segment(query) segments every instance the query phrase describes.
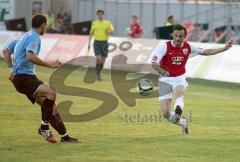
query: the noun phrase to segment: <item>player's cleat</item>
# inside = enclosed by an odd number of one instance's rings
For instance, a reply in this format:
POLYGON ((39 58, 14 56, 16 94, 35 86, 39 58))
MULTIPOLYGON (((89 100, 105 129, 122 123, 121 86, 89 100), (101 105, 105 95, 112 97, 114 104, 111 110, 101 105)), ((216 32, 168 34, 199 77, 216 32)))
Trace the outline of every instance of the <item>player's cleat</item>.
POLYGON ((188 135, 189 133, 189 126, 188 119, 186 118, 182 118, 185 120, 185 124, 182 129, 183 129, 183 135, 188 135))
POLYGON ((177 105, 175 111, 176 116, 175 120, 178 121, 180 120, 182 113, 182 111, 181 107, 177 105))
POLYGON ((100 74, 96 76, 96 80, 98 81, 102 81, 101 75, 100 74))
POLYGON ((57 141, 53 136, 50 130, 41 130, 41 128, 38 128, 38 134, 42 136, 46 141, 53 143, 57 143, 57 141))
POLYGON ((65 140, 63 136, 61 139, 61 142, 70 143, 83 143, 85 142, 76 138, 69 137, 66 139, 65 140))

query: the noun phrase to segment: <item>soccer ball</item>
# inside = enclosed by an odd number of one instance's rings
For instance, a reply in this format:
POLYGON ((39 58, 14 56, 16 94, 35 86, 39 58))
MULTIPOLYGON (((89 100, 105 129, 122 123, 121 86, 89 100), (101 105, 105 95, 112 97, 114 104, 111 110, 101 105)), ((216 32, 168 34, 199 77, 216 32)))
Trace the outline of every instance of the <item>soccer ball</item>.
POLYGON ((147 79, 143 78, 144 79, 139 80, 136 85, 137 92, 140 94, 144 96, 149 95, 153 90, 153 86, 152 82, 147 79))

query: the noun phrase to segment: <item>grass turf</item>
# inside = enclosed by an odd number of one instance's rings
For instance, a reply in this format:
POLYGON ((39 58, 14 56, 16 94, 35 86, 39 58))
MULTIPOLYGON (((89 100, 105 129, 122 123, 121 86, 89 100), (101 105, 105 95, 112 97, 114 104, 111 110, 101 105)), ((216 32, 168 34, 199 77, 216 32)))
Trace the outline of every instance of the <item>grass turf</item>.
MULTIPOLYGON (((155 161, 199 162, 216 161, 220 162, 225 161, 239 161, 240 157, 239 150, 240 140, 239 136, 240 132, 240 122, 239 118, 240 108, 240 86, 236 84, 221 83, 217 82, 196 80, 189 80, 189 85, 185 100, 185 115, 188 116, 190 109, 192 112, 192 121, 190 124, 190 134, 186 137, 181 134, 181 128, 171 124, 166 121, 159 116, 160 107, 157 98, 143 99, 138 99, 135 107, 130 107, 120 100, 113 88, 110 77, 109 71, 103 71, 103 77, 104 81, 91 84, 83 83, 84 70, 78 70, 71 74, 65 84, 81 87, 85 87, 109 93, 118 98, 119 104, 117 108, 112 112, 100 118, 86 122, 67 122, 65 123, 70 135, 84 139, 86 144, 66 144, 60 143, 54 144, 50 144, 44 141, 37 133, 37 129, 40 123, 40 110, 37 105, 33 105, 22 95, 16 92, 13 86, 7 79, 9 72, 4 62, 0 61, 0 145, 0 161, 82 161, 86 162, 91 161, 155 161), (150 122, 149 117, 153 114, 160 119, 151 121, 150 122), (140 114, 140 119, 135 118, 140 114)), ((73 101, 71 113, 76 114, 80 114, 88 112, 95 109, 102 102, 96 100, 83 97, 58 95, 58 103, 67 100, 73 101)), ((44 81, 48 82, 49 77, 53 71, 46 68, 37 68, 38 77, 44 81)), ((55 136, 59 138, 56 132, 53 131, 55 136)))

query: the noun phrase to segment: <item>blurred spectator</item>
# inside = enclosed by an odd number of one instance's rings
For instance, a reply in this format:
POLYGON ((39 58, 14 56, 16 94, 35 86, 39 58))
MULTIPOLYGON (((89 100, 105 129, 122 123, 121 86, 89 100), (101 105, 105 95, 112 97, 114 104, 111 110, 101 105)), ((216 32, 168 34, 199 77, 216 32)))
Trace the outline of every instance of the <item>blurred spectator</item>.
POLYGON ((130 36, 132 38, 138 38, 142 37, 144 30, 143 32, 143 27, 140 25, 138 17, 135 15, 133 15, 132 18, 132 23, 130 27, 131 28, 127 28, 127 32, 128 36, 130 36))
MULTIPOLYGON (((63 6, 61 6, 60 9, 59 13, 57 15, 57 21, 60 20, 61 24, 61 26, 63 22, 63 28, 64 26, 65 33, 71 33, 71 11, 69 15, 66 11, 65 11, 63 6)), ((62 30, 62 26, 61 27, 62 30)))
POLYGON ((171 16, 168 16, 167 20, 164 24, 165 26, 169 26, 174 25, 176 24, 175 17, 173 15, 169 15, 171 16))
POLYGON ((55 28, 54 33, 65 34, 66 32, 66 30, 64 24, 64 20, 63 19, 59 19, 57 20, 56 29, 55 28))
POLYGON ((54 27, 55 21, 54 14, 50 11, 48 11, 48 14, 46 14, 47 19, 48 23, 47 29, 46 29, 48 33, 52 33, 54 30, 55 25, 54 27))
POLYGON ((57 15, 57 19, 63 19, 64 20, 67 15, 68 14, 64 11, 64 7, 62 6, 61 5, 60 10, 57 15))

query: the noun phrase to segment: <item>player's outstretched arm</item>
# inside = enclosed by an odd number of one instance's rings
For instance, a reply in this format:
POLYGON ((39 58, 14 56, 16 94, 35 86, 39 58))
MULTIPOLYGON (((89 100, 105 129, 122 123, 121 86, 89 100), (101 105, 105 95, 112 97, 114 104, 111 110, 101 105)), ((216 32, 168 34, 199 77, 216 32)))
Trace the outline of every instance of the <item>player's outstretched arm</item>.
POLYGON ((232 40, 229 40, 224 47, 221 48, 209 49, 204 50, 203 54, 201 55, 205 55, 205 56, 217 54, 221 52, 223 52, 227 50, 232 47, 232 40))
POLYGON ((13 67, 11 55, 10 50, 7 48, 6 47, 3 51, 3 54, 6 62, 9 68, 13 67))
POLYGON ((52 62, 54 63, 49 63, 44 61, 37 57, 34 53, 29 51, 27 54, 27 59, 37 65, 42 66, 53 68, 57 68, 61 66, 61 63, 58 61, 52 62))

